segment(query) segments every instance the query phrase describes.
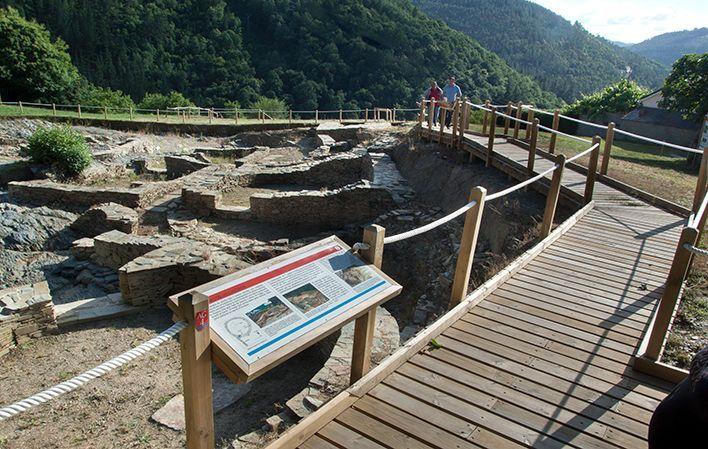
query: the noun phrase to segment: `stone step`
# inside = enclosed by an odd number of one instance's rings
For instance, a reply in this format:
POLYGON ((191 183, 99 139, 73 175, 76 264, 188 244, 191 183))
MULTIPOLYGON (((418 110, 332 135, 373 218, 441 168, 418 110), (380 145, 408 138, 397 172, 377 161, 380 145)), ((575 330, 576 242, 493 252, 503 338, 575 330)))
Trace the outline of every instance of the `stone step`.
POLYGON ((105 296, 75 301, 70 303, 55 305, 54 307, 57 323, 59 327, 64 327, 87 322, 116 317, 137 313, 148 308, 134 306, 124 303, 119 292, 105 296))

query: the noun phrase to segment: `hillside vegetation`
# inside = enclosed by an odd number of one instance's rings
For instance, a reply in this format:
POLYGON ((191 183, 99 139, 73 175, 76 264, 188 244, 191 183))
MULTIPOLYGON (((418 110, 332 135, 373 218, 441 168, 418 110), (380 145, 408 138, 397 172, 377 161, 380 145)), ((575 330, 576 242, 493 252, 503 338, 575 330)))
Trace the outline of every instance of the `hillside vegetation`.
POLYGON ((493 2, 482 0, 413 0, 414 4, 433 17, 443 20, 450 26, 467 34, 480 42, 486 48, 498 54, 513 67, 537 80, 544 89, 554 93, 569 103, 584 93, 589 93, 627 77, 627 67, 631 68, 631 79, 648 88, 659 88, 669 69, 641 55, 615 45, 604 39, 589 33, 578 23, 572 24, 560 16, 543 7, 525 0, 497 0, 493 2))
POLYGON ((662 34, 634 45, 627 47, 631 50, 669 66, 684 55, 695 53, 697 54, 708 53, 708 28, 705 27, 692 30, 679 31, 662 34))
POLYGON ((541 89, 538 83, 508 66, 504 61, 471 38, 427 17, 407 0, 269 0, 145 0, 60 0, 0 0, 0 6, 11 5, 47 27, 53 36, 61 37, 68 45, 72 60, 83 76, 96 85, 119 89, 138 101, 148 92, 180 92, 197 104, 216 106, 235 101, 243 105, 256 101, 262 96, 281 99, 295 109, 328 109, 378 106, 414 107, 432 78, 442 82, 450 72, 456 74, 465 94, 475 99, 492 98, 499 101, 532 101, 542 106, 558 103, 558 97, 541 89))

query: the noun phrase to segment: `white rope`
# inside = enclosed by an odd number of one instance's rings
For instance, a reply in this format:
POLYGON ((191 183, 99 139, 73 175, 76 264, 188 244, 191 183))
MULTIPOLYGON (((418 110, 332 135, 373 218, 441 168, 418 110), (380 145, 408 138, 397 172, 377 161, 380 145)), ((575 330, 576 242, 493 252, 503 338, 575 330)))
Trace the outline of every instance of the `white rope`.
POLYGON ((575 139, 575 140, 587 143, 592 143, 591 140, 585 139, 569 134, 540 125, 538 127, 543 130, 565 136, 569 138, 575 139))
POLYGON ((497 199, 520 189, 539 180, 555 170, 560 165, 556 164, 553 167, 529 179, 506 189, 487 196, 485 201, 491 201, 497 199))
POLYGON ((684 243, 683 248, 695 254, 703 256, 708 256, 708 250, 696 247, 688 243, 684 243))
POLYGON ((497 112, 496 115, 516 121, 530 126, 531 124, 532 126, 532 122, 520 119, 503 113, 497 112))
POLYGON ((472 201, 459 209, 443 217, 428 224, 400 234, 389 236, 384 238, 384 245, 387 244, 397 242, 403 240, 422 234, 450 221, 466 212, 475 206, 478 202, 472 201))
POLYGON ((567 159, 566 163, 572 162, 573 161, 589 153, 599 147, 599 144, 595 144, 589 148, 580 153, 579 153, 572 157, 568 159, 567 159))
POLYGON ((159 346, 173 337, 188 325, 185 321, 180 321, 150 340, 106 362, 73 378, 25 399, 14 403, 6 407, 0 408, 0 421, 4 420, 55 398, 61 395, 72 391, 82 386, 93 379, 100 377, 113 370, 129 362, 159 346))
POLYGON ((635 134, 619 129, 615 129, 615 133, 623 134, 624 135, 649 142, 659 145, 676 149, 692 153, 701 154, 703 153, 703 151, 696 149, 673 144, 666 142, 650 138, 635 134))

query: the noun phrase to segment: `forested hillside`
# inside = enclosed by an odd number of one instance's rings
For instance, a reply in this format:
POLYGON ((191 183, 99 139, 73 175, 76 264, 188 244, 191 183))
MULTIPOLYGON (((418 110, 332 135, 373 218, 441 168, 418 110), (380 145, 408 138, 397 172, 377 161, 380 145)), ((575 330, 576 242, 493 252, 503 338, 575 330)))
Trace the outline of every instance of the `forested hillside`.
POLYGON ((650 58, 670 66, 678 59, 686 54, 697 53, 697 54, 708 53, 708 28, 703 28, 675 32, 665 33, 642 42, 630 46, 629 49, 650 58))
POLYGON ((88 80, 98 85, 122 90, 138 100, 147 92, 177 90, 199 104, 219 105, 235 100, 247 105, 259 95, 282 98, 295 109, 368 107, 379 105, 411 107, 423 93, 430 78, 443 82, 447 74, 456 74, 465 94, 477 99, 492 98, 496 101, 525 100, 547 105, 558 102, 557 97, 542 90, 536 82, 512 69, 500 58, 466 35, 451 30, 441 22, 430 19, 407 0, 118 0, 0 0, 0 6, 10 5, 47 26, 51 33, 67 42, 73 62, 88 80))
POLYGON ((543 7, 525 0, 413 0, 414 4, 433 17, 443 20, 453 28, 462 31, 480 42, 486 48, 496 53, 503 58, 513 67, 537 80, 544 89, 552 92, 569 102, 577 98, 580 94, 593 92, 627 76, 627 67, 631 68, 631 79, 650 88, 659 88, 669 69, 632 51, 617 46, 602 38, 590 34, 578 23, 572 24, 560 16, 543 7))

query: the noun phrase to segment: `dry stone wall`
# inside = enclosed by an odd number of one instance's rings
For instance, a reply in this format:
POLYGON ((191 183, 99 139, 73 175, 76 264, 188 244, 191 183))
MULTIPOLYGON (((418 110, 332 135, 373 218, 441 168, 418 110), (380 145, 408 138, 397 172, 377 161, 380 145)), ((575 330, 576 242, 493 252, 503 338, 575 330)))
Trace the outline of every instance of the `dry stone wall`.
POLYGON ((72 229, 84 236, 95 236, 113 230, 117 230, 127 234, 133 233, 136 229, 138 224, 138 213, 134 210, 116 203, 106 203, 92 207, 71 224, 72 229))
POLYGON ((173 244, 188 241, 185 239, 164 235, 143 236, 131 234, 127 234, 117 230, 113 230, 95 237, 93 243, 93 259, 97 264, 116 269, 141 256, 162 247, 173 244))
POLYGON ((47 282, 41 282, 34 284, 26 285, 0 290, 0 357, 17 345, 21 344, 32 338, 56 331, 57 327, 52 300, 47 282))

